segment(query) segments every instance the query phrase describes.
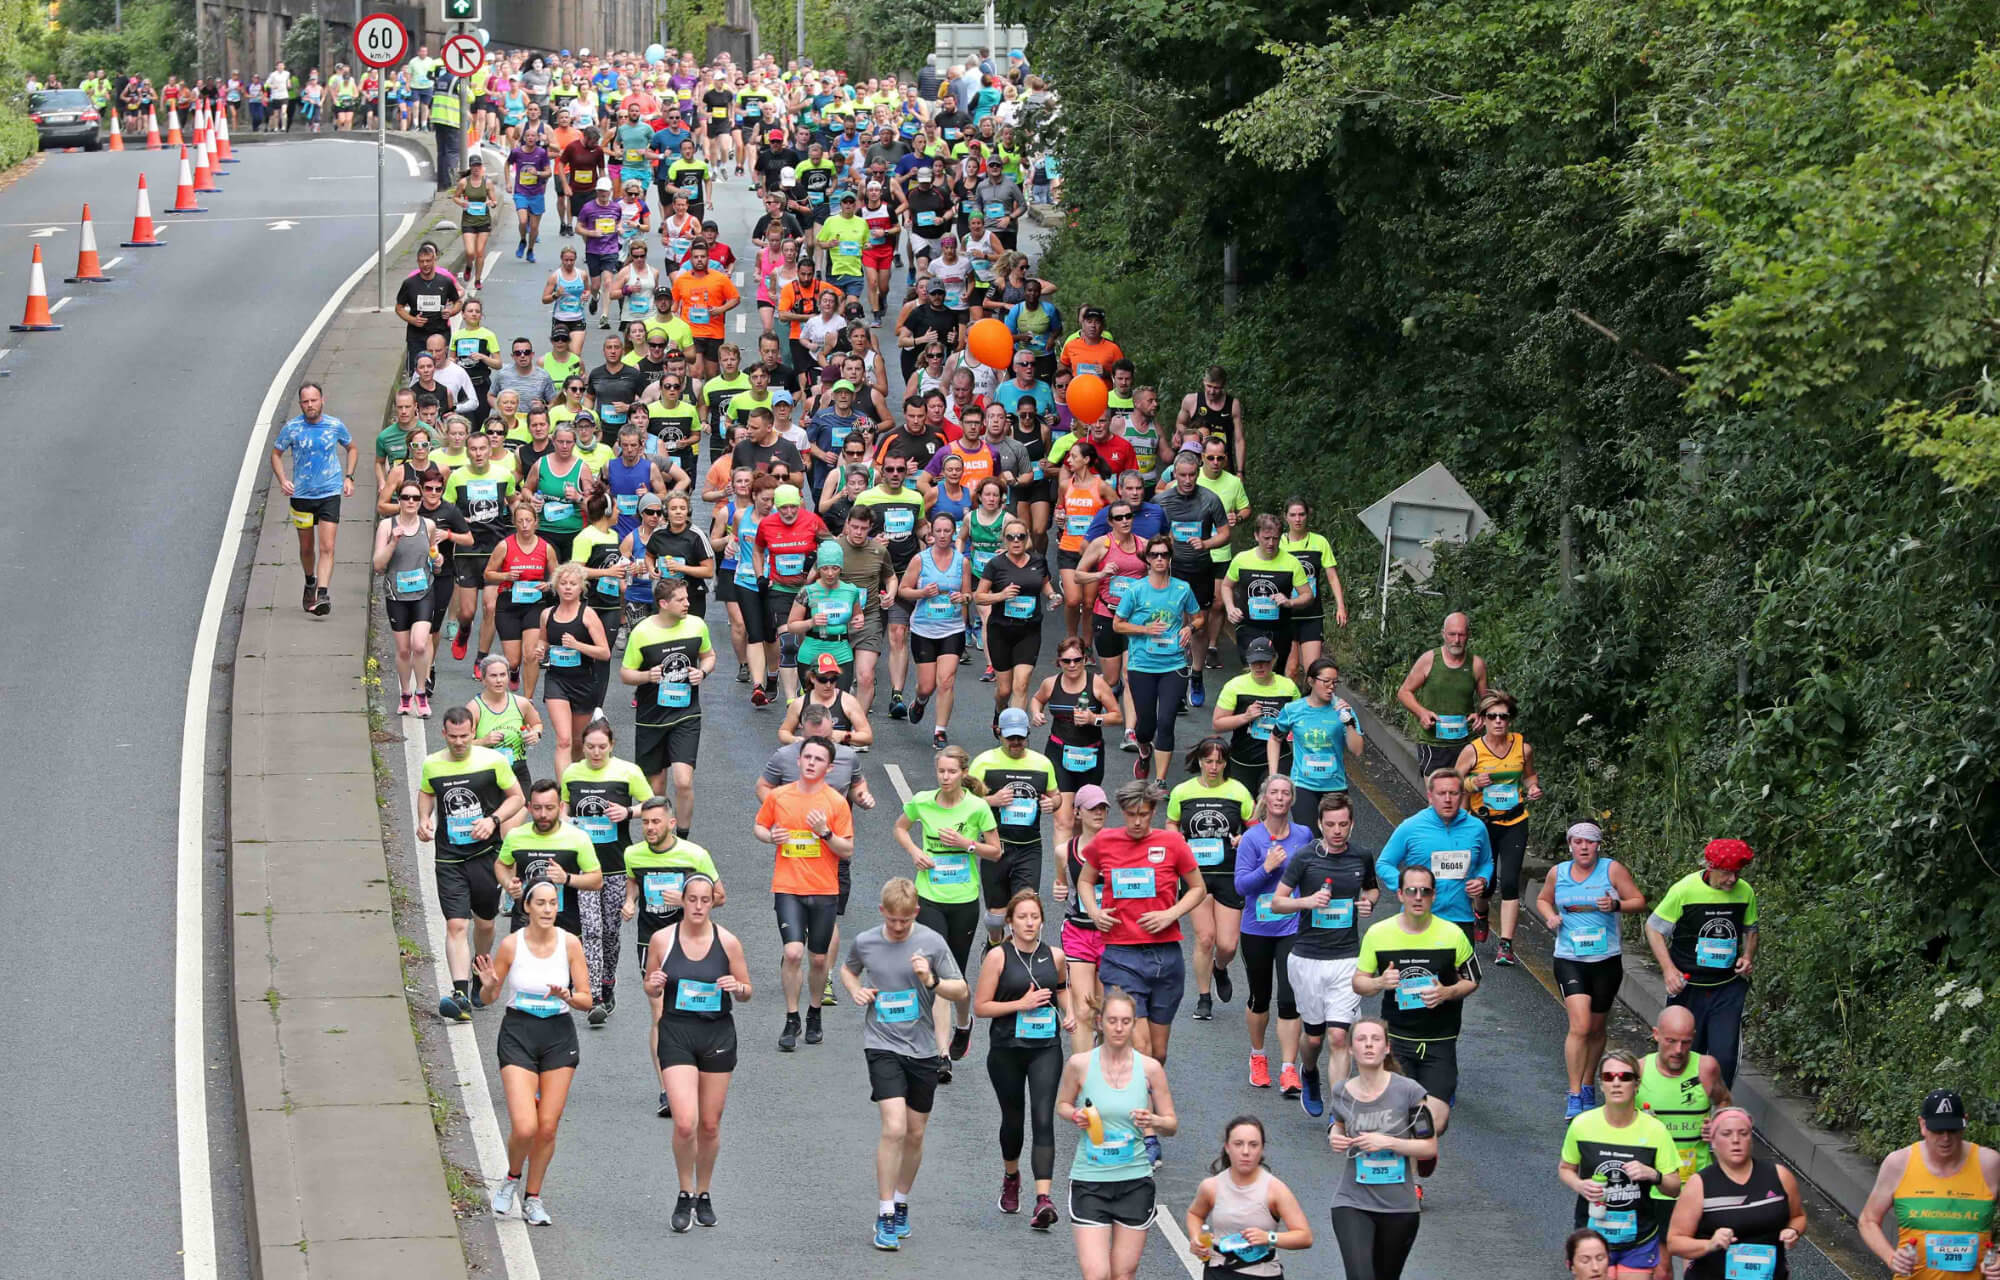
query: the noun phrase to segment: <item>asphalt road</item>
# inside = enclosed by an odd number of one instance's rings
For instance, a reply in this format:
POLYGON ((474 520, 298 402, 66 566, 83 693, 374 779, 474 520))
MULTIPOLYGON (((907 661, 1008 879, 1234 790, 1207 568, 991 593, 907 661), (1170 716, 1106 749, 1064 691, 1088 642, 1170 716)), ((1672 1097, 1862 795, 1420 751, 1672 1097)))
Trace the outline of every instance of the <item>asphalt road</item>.
MULTIPOLYGON (((0 396, 16 478, 0 511, 0 644, 23 658, 0 676, 0 698, 14 732, 49 730, 48 738, 15 741, 36 758, 0 783, 0 796, 15 814, 11 925, 0 936, 0 966, 13 976, 4 1005, 16 1028, 0 1140, 11 1161, 0 1275, 179 1277, 183 1274, 174 1097, 175 862, 180 728, 197 623, 222 529, 253 419, 276 369, 336 285, 373 250, 375 156, 363 145, 303 142, 244 146, 207 215, 177 222, 161 212, 172 200, 178 158, 168 153, 55 154, 0 193, 0 298, 18 319, 32 245, 42 245, 62 333, 4 334, 0 396), (112 284, 64 286, 76 260, 79 206, 89 201, 112 284), (146 173, 167 248, 126 251, 138 173, 146 173), (52 783, 84 788, 66 801, 47 795, 52 783), (35 848, 52 851, 41 872, 28 859, 35 848)), ((227 718, 211 718, 205 882, 208 1104, 220 1275, 247 1275, 226 1023, 229 986, 217 811, 227 718)), ((427 198, 395 155, 389 163, 391 218, 427 198)))
MULTIPOLYGON (((890 1268, 970 1266, 984 1277, 1071 1275, 1075 1266, 1067 1223, 1045 1236, 998 1212, 998 1109, 985 1075, 985 1029, 938 1102, 913 1200, 914 1233, 894 1260, 871 1249, 875 1118, 859 1044, 859 1019, 850 1004, 826 1011, 826 1043, 785 1056, 775 1049, 782 1019, 777 940, 769 906, 770 853, 748 830, 754 776, 775 743, 779 709, 753 710, 733 674, 723 609, 710 607, 720 664, 704 724, 694 837, 712 852, 734 897, 717 918, 743 938, 760 995, 737 1015, 742 1063, 734 1076, 713 1192, 721 1227, 674 1237, 664 1226, 676 1194, 668 1123, 653 1116, 657 1090, 628 928, 622 940, 620 1009, 602 1031, 583 1031, 583 1051, 545 1196, 555 1225, 528 1233, 542 1275, 633 1275, 666 1265, 695 1274, 881 1274, 890 1268)), ((1523 950, 1540 954, 1526 968, 1492 969, 1466 1011, 1460 1096, 1408 1274, 1412 1277, 1534 1278, 1554 1274, 1574 1201, 1555 1179, 1562 1122, 1562 1012, 1546 983, 1546 938, 1524 929, 1523 950)), ((1167 1068, 1182 1124, 1159 1174, 1160 1206, 1178 1224, 1230 1118, 1246 1111, 1264 1118, 1271 1133, 1270 1163, 1298 1192, 1320 1237, 1309 1256, 1287 1258, 1294 1276, 1339 1274, 1326 1212, 1333 1166, 1322 1126, 1275 1092, 1247 1085, 1239 965, 1237 1003, 1217 1006, 1214 1022, 1191 1022, 1192 990, 1176 1026, 1167 1068)), ((878 695, 876 747, 861 760, 879 807, 857 817, 856 888, 842 937, 875 924, 874 894, 884 879, 910 870, 890 831, 898 808, 894 771, 917 791, 932 785, 930 730, 888 721, 878 695)), ((548 327, 539 291, 563 240, 545 239, 539 267, 515 261, 511 230, 492 237, 499 261, 486 287, 487 325, 502 336, 529 334, 542 351, 548 327)), ((1360 845, 1377 848, 1417 797, 1374 755, 1358 779, 1360 845)), ((975 753, 985 748, 989 689, 965 670, 952 737, 975 753)), ((719 198, 725 240, 742 252, 755 206, 739 181, 719 198)), ((505 1126, 493 1044, 499 1018, 482 1011, 477 1028, 486 1089, 505 1126)), ((1151 1280, 1189 1274, 1164 1234, 1154 1231, 1139 1274, 1151 1280)), ((436 706, 464 703, 476 691, 466 662, 441 668, 436 706)), ((608 712, 624 745, 631 741, 632 710, 615 685, 608 712)), ((1792 1259, 1801 1280, 1840 1275, 1808 1248, 1792 1259)), ((1059 1206, 1074 1139, 1059 1127, 1056 1194, 1059 1206)), ((552 773, 548 739, 530 755, 537 777, 552 773)), ((1181 720, 1183 744, 1208 724, 1205 710, 1181 720)), ((747 304, 748 329, 731 337, 751 349, 759 320, 747 304)), ((1112 753, 1112 780, 1124 777, 1132 756, 1112 753)), ((601 333, 593 324, 584 347, 595 364, 601 333)), ((1052 663, 1055 635, 1046 635, 1041 655, 1052 663)), ((471 1225, 473 1240, 491 1239, 484 1224, 471 1225)), ((403 720, 405 733, 422 733, 422 721, 403 720)))

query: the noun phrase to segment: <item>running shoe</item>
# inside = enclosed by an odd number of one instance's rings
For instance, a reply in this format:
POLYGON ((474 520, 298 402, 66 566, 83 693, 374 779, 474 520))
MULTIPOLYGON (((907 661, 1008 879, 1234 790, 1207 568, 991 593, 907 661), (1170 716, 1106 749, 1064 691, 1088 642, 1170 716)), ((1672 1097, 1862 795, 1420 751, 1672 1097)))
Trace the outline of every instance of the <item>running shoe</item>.
POLYGON ((316 587, 316 601, 312 610, 315 616, 325 617, 331 612, 330 588, 322 587, 316 587))
POLYGON ((521 686, 519 668, 510 669, 509 686, 511 691, 518 692, 521 686))
POLYGON ((820 1000, 821 1005, 827 1007, 835 1006, 837 1002, 832 978, 829 976, 825 983, 820 1000))
POLYGON ((1196 674, 1189 685, 1187 701, 1192 708, 1200 708, 1204 706, 1206 701, 1205 681, 1202 675, 1196 674))
POLYGON ((1519 962, 1512 941, 1507 939, 1501 939, 1496 947, 1495 964, 1501 966, 1516 966, 1519 962))
POLYGON ((432 711, 428 686, 426 691, 418 693, 414 699, 416 715, 420 718, 427 719, 431 716, 432 711))
POLYGON ((939 1054, 936 1059, 938 1072, 938 1083, 945 1086, 953 1082, 953 1066, 949 1055, 939 1054))
POLYGON ((801 1021, 798 1013, 788 1013, 778 1043, 781 1052, 795 1052, 801 1029, 801 1021))
POLYGON ((972 1026, 954 1027, 950 1045, 950 1056, 953 1061, 962 1060, 968 1053, 972 1035, 972 1026))
POLYGON ((490 1198, 492 1212, 496 1216, 503 1216, 513 1211, 519 1188, 519 1177, 509 1175, 492 1192, 490 1198))
POLYGON ((1298 1098, 1302 1091, 1302 1083, 1298 1069, 1295 1064, 1282 1064, 1279 1084, 1281 1096, 1288 1098, 1298 1098))
POLYGON ((716 1227, 718 1219, 713 1207, 710 1193, 702 1192, 695 1196, 695 1215, 698 1225, 707 1228, 716 1227))
POLYGON ((1213 1016, 1213 1004, 1212 997, 1206 993, 1199 993, 1191 1016, 1194 1021, 1211 1021, 1213 1016))
POLYGON ((531 246, 526 253, 526 262, 533 263, 537 262, 535 251, 531 246))
POLYGON ((1121 751, 1128 753, 1135 753, 1140 749, 1135 730, 1127 729, 1124 734, 1124 740, 1120 747, 1121 751))
POLYGON ((684 1233, 691 1229, 693 1222, 694 1197, 690 1192, 680 1191, 670 1219, 671 1229, 676 1233, 684 1233))
POLYGON ((469 646, 469 637, 465 632, 461 632, 452 642, 451 653, 454 660, 462 661, 466 658, 469 646))
POLYGON ((1317 1119, 1324 1115, 1324 1105, 1320 1090, 1320 1079, 1317 1069, 1309 1069, 1300 1071, 1300 1081, 1301 1087, 1300 1100, 1302 1108, 1308 1116, 1317 1119))
POLYGON ((1580 1092, 1568 1092, 1565 1096, 1565 1102, 1564 1117, 1566 1121, 1574 1119, 1586 1109, 1584 1095, 1580 1092))
POLYGON ((1144 1146, 1152 1168, 1156 1171, 1164 1162, 1163 1149, 1160 1140, 1154 1135, 1148 1134, 1143 1136, 1144 1146))
POLYGON ((888 713, 891 720, 901 721, 906 720, 908 713, 906 705, 901 693, 892 693, 888 713))
POLYGON ((974 649, 982 649, 982 628, 975 622, 968 626, 965 634, 967 645, 974 649))
POLYGON ((748 684, 752 681, 749 670, 746 664, 739 664, 736 673, 736 682, 743 684, 748 684))
POLYGON ((1271 1080, 1267 1055, 1263 1053, 1252 1053, 1249 1057, 1249 1084, 1256 1088, 1270 1088, 1271 1080))
POLYGON ((600 998, 600 1002, 607 1015, 614 1013, 616 1005, 615 998, 615 990, 613 986, 607 985, 603 990, 600 998))
POLYGON ((770 697, 761 686, 753 689, 750 696, 750 701, 753 707, 761 708, 767 706, 770 702, 770 697))
POLYGON ((671 1112, 669 1095, 665 1091, 661 1091, 658 1098, 658 1104, 656 1115, 660 1118, 670 1118, 671 1112))
POLYGON ((613 327, 609 314, 599 317, 598 327, 603 330, 609 330, 613 327))
POLYGON ((810 1006, 805 1009, 804 1042, 811 1045, 821 1044, 823 1040, 822 1018, 820 1006, 810 1006))
POLYGON ((1050 1197, 1044 1194, 1037 1194, 1035 1202, 1035 1208, 1029 1225, 1036 1230, 1046 1232, 1057 1222, 1059 1215, 1050 1197))
POLYGON ((928 706, 929 698, 921 694, 909 704, 908 713, 908 721, 912 724, 920 723, 928 706))
POLYGON ((597 292, 593 291, 589 294, 588 301, 588 310, 590 314, 595 315, 599 312, 599 297, 597 292))
POLYGON ((894 1228, 899 1240, 908 1238, 911 1233, 910 1213, 908 1201, 896 1201, 893 1217, 894 1228))
POLYGON ((980 678, 980 682, 987 683, 993 683, 996 679, 996 672, 992 665, 988 663, 985 668, 984 672, 980 678))
POLYGON ((1145 780, 1149 777, 1150 769, 1150 753, 1142 752, 1135 762, 1133 769, 1133 778, 1139 780, 1145 780))
POLYGON ((398 716, 407 716, 411 713, 413 699, 411 694, 405 692, 400 695, 398 716))
POLYGON ((448 994, 440 999, 437 1008, 439 1017, 447 1021, 460 1022, 471 1022, 471 1013, 469 1008, 461 1007, 454 995, 448 994))
POLYGON ((1581 1091, 1583 1097, 1585 1110, 1593 1109, 1601 1105, 1601 1100, 1594 1084, 1586 1084, 1581 1091))
POLYGON ((545 1206, 541 1197, 530 1195, 522 1201, 522 1218, 529 1225, 544 1226, 552 1224, 552 1218, 545 1206))
POLYGON ((876 1219, 872 1244, 879 1250, 894 1251, 900 1249, 900 1238, 897 1233, 894 1214, 879 1214, 876 1219))
POLYGON ((526 243, 524 239, 517 241, 517 245, 514 256, 519 260, 524 258, 526 251, 526 243))
POLYGON ((1217 966, 1212 970, 1213 988, 1216 999, 1225 1004, 1231 1002, 1233 995, 1233 983, 1230 977, 1228 969, 1224 966, 1217 966))
POLYGON ((314 612, 318 597, 315 578, 308 577, 305 581, 302 598, 302 607, 305 612, 310 613, 314 612))
POLYGON ((1473 941, 1478 944, 1488 941, 1490 934, 1489 919, 1484 915, 1476 914, 1473 929, 1473 941))
POLYGON ((587 1023, 593 1029, 601 1029, 608 1020, 609 1012, 600 999, 594 1003, 587 1016, 587 1023))
POLYGON ((1012 1215, 1020 1211, 1021 1180, 1019 1172, 1004 1174, 998 1204, 1001 1213, 1012 1215))
POLYGON ((1211 647, 1206 654, 1204 665, 1207 670, 1222 670, 1223 663, 1219 652, 1215 647, 1211 647))
POLYGON ((948 734, 942 727, 934 731, 932 738, 933 749, 942 750, 948 743, 948 734))

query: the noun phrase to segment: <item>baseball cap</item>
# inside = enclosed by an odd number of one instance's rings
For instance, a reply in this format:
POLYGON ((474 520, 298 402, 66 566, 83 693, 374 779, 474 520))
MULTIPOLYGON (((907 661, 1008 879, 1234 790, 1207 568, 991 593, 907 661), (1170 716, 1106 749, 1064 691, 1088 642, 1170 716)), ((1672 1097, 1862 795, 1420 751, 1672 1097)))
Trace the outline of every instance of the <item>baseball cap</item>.
POLYGON ((928 184, 934 181, 934 170, 928 167, 924 167, 917 170, 917 181, 921 184, 928 184))
POLYGON ((788 484, 779 486, 775 491, 773 497, 773 507, 797 506, 801 504, 801 494, 797 487, 788 484))
POLYGON ((870 180, 867 185, 866 190, 871 193, 879 192, 883 190, 883 184, 879 181, 870 180))
POLYGON ((833 392, 845 391, 858 393, 858 389, 856 385, 850 381, 845 379, 836 380, 829 389, 833 392))
POLYGON ((796 172, 795 168, 787 166, 782 169, 780 173, 780 181, 781 185, 790 186, 796 181, 796 172))
POLYGON ((599 177, 595 185, 597 190, 609 190, 613 188, 613 184, 611 179, 607 174, 599 177))
POLYGON ((550 337, 552 342, 568 342, 571 337, 571 332, 567 327, 559 325, 552 328, 550 337))
POLYGON ((640 498, 637 509, 640 513, 650 510, 658 510, 662 508, 663 504, 659 495, 654 493, 647 493, 640 498))
POLYGON ((857 200, 857 195, 852 189, 844 189, 838 193, 838 200, 842 203, 857 200))
POLYGON ((1109 797, 1101 786, 1094 784, 1086 784, 1076 791, 1075 803, 1077 808, 1082 809, 1108 808, 1110 804, 1109 797))
POLYGON ((998 718, 998 727, 1002 737, 1027 737, 1030 727, 1030 721, 1027 712, 1021 708, 1009 707, 1001 712, 998 718))
POLYGON ((815 674, 838 676, 841 670, 838 660, 829 652, 822 652, 815 661, 815 674))
POLYGON ((926 295, 934 293, 938 294, 942 294, 946 292, 946 288, 943 282, 934 278, 927 281, 925 291, 926 295))
POLYGON ((1947 1088, 1931 1091, 1923 1100, 1920 1109, 1921 1120, 1926 1128, 1936 1131, 1958 1131, 1964 1128, 1965 1123, 1963 1102, 1958 1092, 1947 1088))
POLYGON ((1275 647, 1270 639, 1262 637, 1255 637, 1245 647, 1245 660, 1252 663, 1260 661, 1276 661, 1275 647))

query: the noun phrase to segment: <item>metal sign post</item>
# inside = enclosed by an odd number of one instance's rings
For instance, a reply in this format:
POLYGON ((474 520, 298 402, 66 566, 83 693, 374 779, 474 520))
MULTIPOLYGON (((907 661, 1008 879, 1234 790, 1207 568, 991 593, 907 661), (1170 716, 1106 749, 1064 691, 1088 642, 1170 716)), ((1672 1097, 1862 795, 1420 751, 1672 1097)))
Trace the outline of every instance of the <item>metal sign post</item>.
POLYGON ((388 70, 403 60, 409 49, 409 34, 399 19, 388 13, 374 13, 355 24, 353 46, 358 60, 378 72, 377 199, 377 252, 376 275, 378 312, 386 310, 385 291, 386 272, 385 189, 386 120, 388 70))
POLYGON ((1380 611, 1381 630, 1385 635, 1392 568, 1399 566, 1412 581, 1421 584, 1431 576, 1435 544, 1442 542, 1465 542, 1485 531, 1491 522, 1484 511, 1442 464, 1435 464, 1358 514, 1357 518, 1381 544, 1383 552, 1380 611), (1399 542, 1406 552, 1400 557, 1395 554, 1399 542))

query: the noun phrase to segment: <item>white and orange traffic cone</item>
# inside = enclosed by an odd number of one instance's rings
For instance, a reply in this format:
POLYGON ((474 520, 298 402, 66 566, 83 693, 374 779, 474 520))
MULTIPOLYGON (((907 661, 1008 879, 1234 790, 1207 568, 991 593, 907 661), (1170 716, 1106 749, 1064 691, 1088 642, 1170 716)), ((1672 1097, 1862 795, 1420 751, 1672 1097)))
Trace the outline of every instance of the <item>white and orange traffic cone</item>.
POLYGON ((95 283, 110 282, 111 278, 105 274, 99 260, 99 255, 89 203, 83 205, 79 255, 75 275, 65 278, 66 283, 90 282, 95 283))
POLYGON ((53 321, 48 299, 41 248, 37 244, 33 248, 28 295, 23 320, 17 324, 10 325, 10 330, 16 332, 47 331, 61 330, 62 326, 53 321))
POLYGON ((185 141, 182 135, 177 108, 170 108, 168 133, 166 139, 166 145, 170 147, 177 147, 183 145, 185 141))
POLYGON ((147 114, 147 129, 146 150, 159 150, 164 149, 156 112, 149 107, 147 114))
POLYGON ((156 237, 151 211, 146 178, 143 173, 139 174, 137 203, 131 238, 122 243, 122 247, 160 247, 165 243, 156 237))
POLYGON ((196 143, 193 175, 196 193, 219 193, 221 189, 216 185, 209 157, 208 143, 204 134, 196 143))
POLYGON ((114 152, 119 152, 125 150, 125 145, 122 136, 122 123, 114 110, 111 119, 107 144, 107 150, 114 152))
POLYGON ((226 112, 216 112, 215 139, 218 145, 217 163, 226 165, 238 163, 237 159, 233 156, 229 136, 226 112))
POLYGON ((185 145, 180 148, 178 181, 175 202, 166 212, 175 214, 200 213, 208 211, 195 203, 194 183, 187 149, 185 145))

